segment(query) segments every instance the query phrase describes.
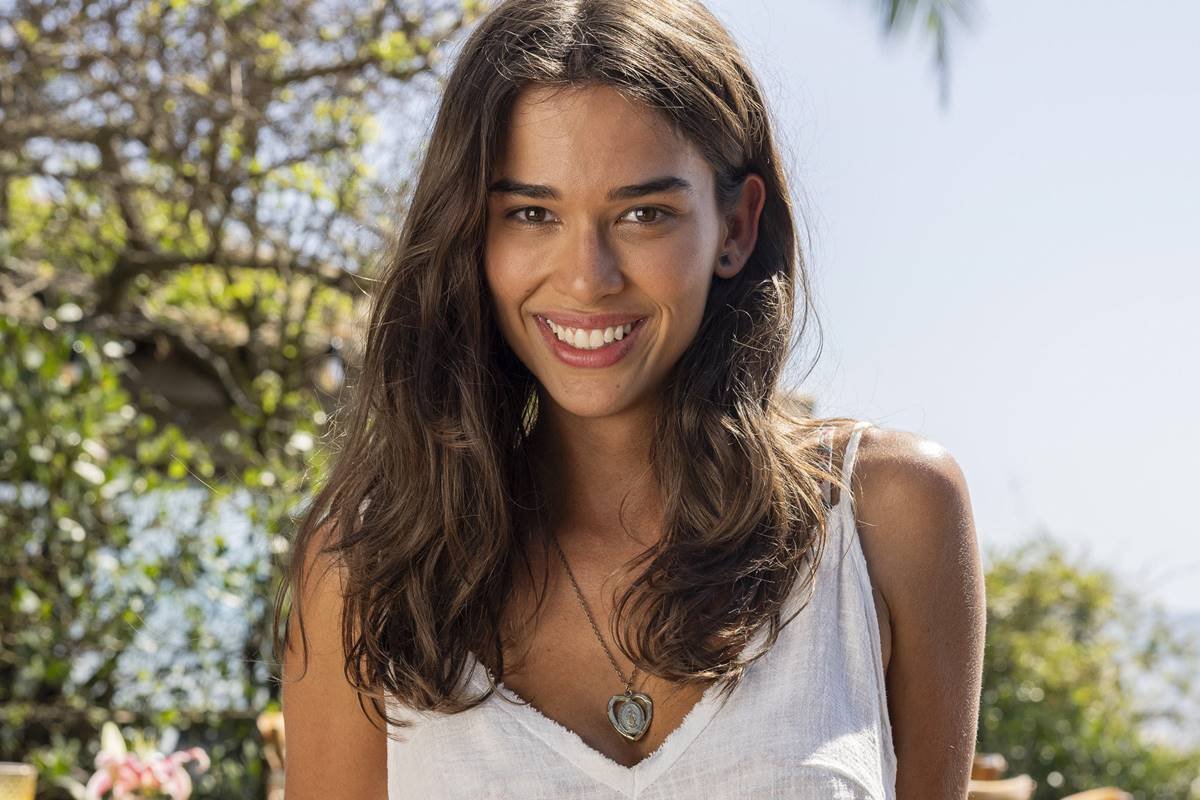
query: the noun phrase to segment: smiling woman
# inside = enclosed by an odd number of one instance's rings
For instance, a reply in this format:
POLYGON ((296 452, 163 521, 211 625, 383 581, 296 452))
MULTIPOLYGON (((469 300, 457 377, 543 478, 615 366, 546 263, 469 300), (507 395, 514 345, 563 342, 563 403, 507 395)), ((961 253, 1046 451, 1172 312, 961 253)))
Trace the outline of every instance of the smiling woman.
POLYGON ((547 431, 561 426, 565 416, 586 419, 588 430, 650 431, 655 402, 669 373, 695 339, 714 278, 733 278, 754 249, 765 193, 763 177, 747 174, 739 194, 716 200, 714 172, 699 148, 678 132, 662 114, 608 85, 585 85, 579 88, 531 87, 516 97, 505 147, 494 168, 498 177, 490 185, 484 265, 499 327, 508 345, 543 387, 547 431), (537 222, 527 221, 528 212, 537 212, 537 222))
POLYGON ((287 585, 296 599, 280 638, 284 592, 277 598, 276 647, 283 651, 288 798, 629 797, 962 798, 974 746, 983 640, 982 578, 965 481, 952 457, 932 441, 844 418, 815 419, 794 409, 778 381, 792 345, 805 331, 812 305, 786 181, 758 85, 733 41, 703 5, 687 0, 512 0, 499 4, 472 33, 450 76, 407 215, 375 296, 362 365, 332 471, 299 529, 287 585))

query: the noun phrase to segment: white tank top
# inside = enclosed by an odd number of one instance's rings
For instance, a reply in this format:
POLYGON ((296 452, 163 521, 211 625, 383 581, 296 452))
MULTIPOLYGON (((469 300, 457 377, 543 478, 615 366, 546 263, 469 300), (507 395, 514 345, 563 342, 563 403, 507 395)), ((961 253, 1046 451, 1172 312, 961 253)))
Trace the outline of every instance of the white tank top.
MULTIPOLYGON (((496 687, 511 703, 494 694, 474 709, 454 715, 403 709, 389 696, 388 714, 412 720, 411 728, 387 727, 388 800, 434 800, 496 798, 591 800, 776 797, 800 800, 895 800, 896 762, 885 689, 878 621, 864 555, 858 539, 851 492, 842 491, 829 519, 828 537, 807 605, 782 631, 770 651, 747 669, 737 687, 722 701, 715 683, 656 750, 633 767, 625 767, 585 743, 577 734, 538 712, 501 683, 496 687)), ((861 432, 872 423, 861 421, 854 426, 843 458, 842 477, 848 487, 861 432)), ((486 668, 476 660, 468 664, 467 681, 473 694, 489 688, 486 668)), ((799 579, 783 610, 784 621, 795 612, 803 600, 799 579)), ((754 653, 766 637, 762 630, 745 651, 754 653)))

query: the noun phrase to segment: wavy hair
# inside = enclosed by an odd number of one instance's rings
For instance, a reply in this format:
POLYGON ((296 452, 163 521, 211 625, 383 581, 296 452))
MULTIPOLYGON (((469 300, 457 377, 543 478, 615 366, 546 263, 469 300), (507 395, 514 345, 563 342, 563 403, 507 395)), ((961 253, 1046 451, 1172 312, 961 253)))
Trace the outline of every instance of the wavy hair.
MULTIPOLYGON (((355 379, 334 425, 338 440, 330 470, 299 525, 288 570, 276 596, 273 632, 276 655, 293 643, 280 627, 286 593, 302 598, 309 568, 319 560, 342 573, 342 631, 346 677, 392 726, 408 724, 387 715, 386 695, 410 708, 455 713, 476 706, 495 690, 471 698, 460 683, 476 653, 496 681, 505 674, 501 611, 513 593, 513 569, 523 564, 532 578, 530 548, 549 541, 539 526, 545 501, 534 479, 528 443, 538 417, 538 382, 506 345, 494 317, 482 269, 489 175, 504 144, 510 111, 520 92, 531 86, 606 85, 656 110, 699 149, 714 171, 719 211, 731 213, 747 173, 758 173, 767 185, 757 244, 746 265, 731 279, 714 277, 698 333, 668 375, 650 446, 652 474, 665 498, 660 540, 631 562, 610 633, 621 652, 643 671, 682 684, 723 680, 725 693, 780 634, 784 601, 800 579, 812 584, 824 545, 827 522, 820 481, 841 485, 813 431, 835 420, 812 419, 780 386, 782 369, 814 310, 787 183, 759 86, 738 47, 713 14, 695 0, 510 0, 495 7, 469 35, 449 76, 402 225, 384 258, 355 379), (744 647, 766 625, 766 648, 743 660, 744 647)), ((303 652, 309 652, 302 614, 298 614, 303 652)))

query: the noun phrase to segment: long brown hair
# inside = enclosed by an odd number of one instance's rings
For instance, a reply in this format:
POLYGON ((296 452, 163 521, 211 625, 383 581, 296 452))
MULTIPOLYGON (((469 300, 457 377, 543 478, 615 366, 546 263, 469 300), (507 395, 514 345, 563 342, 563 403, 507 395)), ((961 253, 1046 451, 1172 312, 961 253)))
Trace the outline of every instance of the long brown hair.
POLYGON ((299 526, 286 579, 277 594, 273 626, 275 653, 282 653, 279 629, 285 595, 304 596, 306 552, 314 543, 343 576, 343 638, 347 678, 393 726, 382 701, 388 693, 405 707, 454 713, 475 706, 492 692, 469 698, 460 683, 475 654, 502 681, 505 667, 500 612, 511 595, 513 566, 528 565, 542 503, 526 447, 537 419, 537 381, 506 345, 494 318, 482 269, 489 174, 504 143, 509 114, 520 91, 531 86, 606 85, 656 110, 698 148, 715 171, 718 208, 729 215, 748 172, 762 176, 767 188, 756 247, 745 266, 732 278, 714 278, 697 336, 668 375, 651 445, 652 470, 665 502, 660 540, 627 566, 631 580, 617 604, 611 634, 623 654, 648 673, 682 684, 722 679, 728 692, 757 655, 739 659, 750 639, 767 625, 767 648, 778 637, 784 601, 800 579, 812 582, 824 543, 826 518, 819 481, 838 482, 812 434, 822 423, 792 406, 780 383, 783 365, 808 324, 812 304, 785 174, 759 87, 740 51, 718 20, 695 0, 510 0, 495 7, 470 34, 449 77, 402 227, 386 258, 373 302, 358 373, 346 409, 334 419, 340 441, 329 473, 299 526))

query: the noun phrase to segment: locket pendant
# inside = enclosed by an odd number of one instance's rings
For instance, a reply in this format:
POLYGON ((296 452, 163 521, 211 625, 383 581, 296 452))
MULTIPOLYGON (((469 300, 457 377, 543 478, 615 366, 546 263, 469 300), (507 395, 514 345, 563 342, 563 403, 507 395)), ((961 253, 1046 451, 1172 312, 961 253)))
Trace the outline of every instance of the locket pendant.
POLYGON ((627 690, 624 694, 614 695, 610 698, 608 705, 608 718, 617 732, 631 741, 637 741, 646 733, 652 720, 653 703, 650 697, 644 693, 627 690))

